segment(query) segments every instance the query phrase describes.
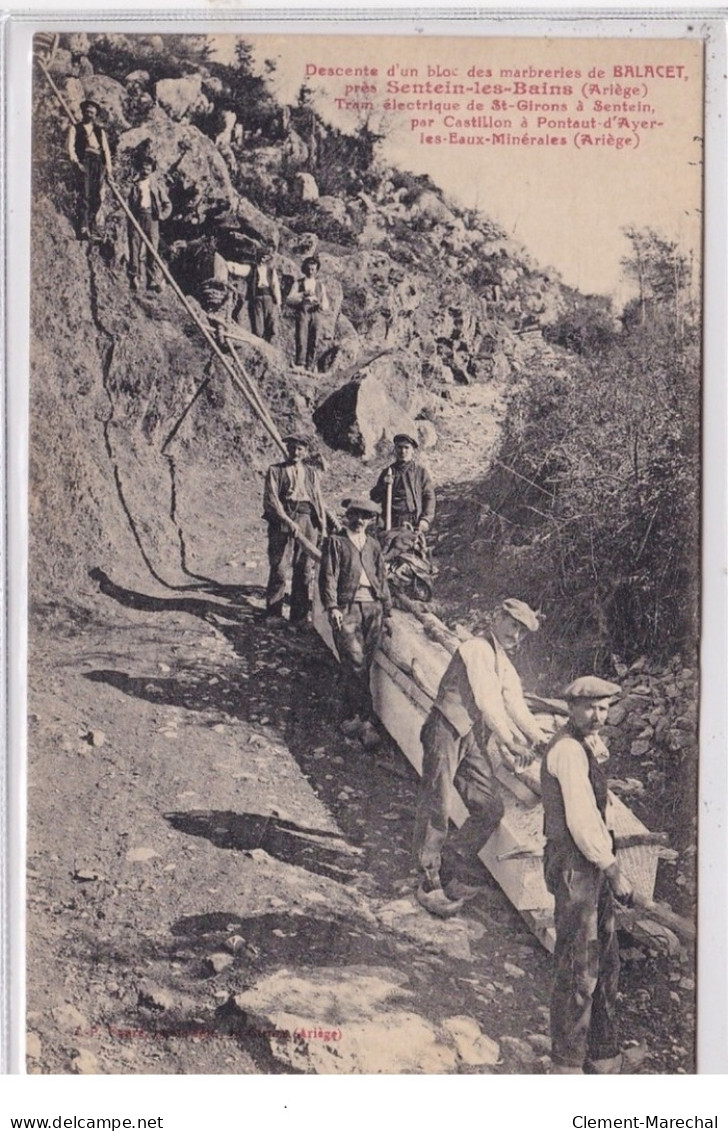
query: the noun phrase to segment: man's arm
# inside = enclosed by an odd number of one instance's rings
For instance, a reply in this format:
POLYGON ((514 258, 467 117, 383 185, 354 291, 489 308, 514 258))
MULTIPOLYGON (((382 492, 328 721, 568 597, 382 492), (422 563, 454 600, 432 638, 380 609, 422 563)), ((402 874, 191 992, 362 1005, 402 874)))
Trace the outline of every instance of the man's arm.
POLYGON ((100 128, 101 145, 105 168, 108 175, 112 175, 112 162, 106 129, 100 128))
POLYGON ((164 221, 168 219, 172 213, 172 205, 166 187, 161 179, 158 179, 156 185, 157 189, 159 220, 164 221))
POLYGON ((287 515, 280 496, 281 476, 281 469, 274 464, 267 471, 265 480, 263 502, 263 509, 266 516, 277 516, 287 525, 287 515))
POLYGON ((339 556, 337 546, 333 538, 327 538, 323 545, 319 576, 319 590, 323 607, 329 615, 338 610, 338 586, 339 556))
POLYGON ((501 687, 495 664, 495 654, 490 644, 481 638, 475 637, 460 645, 459 652, 465 667, 476 705, 481 713, 486 725, 500 743, 510 750, 518 746, 518 741, 504 706, 501 687))
POLYGON ((330 308, 330 302, 325 285, 321 282, 319 286, 319 296, 318 296, 321 312, 327 312, 330 308))
POLYGON ((578 849, 588 861, 604 871, 616 864, 611 837, 599 810, 590 780, 587 756, 581 744, 573 738, 565 737, 555 743, 547 755, 547 769, 559 782, 563 800, 567 826, 578 849))
POLYGON ((384 502, 385 496, 385 477, 388 469, 385 468, 381 473, 375 485, 370 492, 370 499, 374 502, 381 504, 384 502))
POLYGON ((72 164, 79 168, 83 167, 77 156, 76 149, 76 127, 72 124, 69 128, 67 136, 67 146, 69 158, 72 164))
POLYGON ((278 272, 275 268, 272 268, 270 272, 271 291, 274 302, 277 306, 281 306, 282 300, 280 282, 278 272))
POLYGON ((421 513, 419 517, 419 525, 426 524, 425 529, 429 529, 435 517, 436 503, 436 497, 433 483, 428 471, 424 468, 420 467, 422 500, 421 513))
POLYGON ((545 742, 548 736, 539 726, 526 703, 520 679, 516 670, 507 657, 501 657, 501 676, 503 683, 503 696, 507 712, 510 717, 517 727, 532 744, 539 745, 545 742))

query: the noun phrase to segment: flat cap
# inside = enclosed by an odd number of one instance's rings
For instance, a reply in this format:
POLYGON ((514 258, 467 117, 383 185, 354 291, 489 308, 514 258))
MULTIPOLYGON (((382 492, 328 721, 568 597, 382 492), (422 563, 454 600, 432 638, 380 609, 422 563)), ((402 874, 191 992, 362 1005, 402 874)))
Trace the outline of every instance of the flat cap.
POLYGON ((310 446, 310 438, 301 433, 296 433, 294 434, 289 434, 282 438, 285 445, 296 444, 304 445, 308 447, 310 446))
POLYGON ((404 443, 410 443, 413 447, 418 448, 418 441, 409 434, 401 433, 393 437, 393 444, 404 443))
POLYGON ((538 616, 526 603, 519 599, 513 598, 507 598, 502 603, 500 608, 514 619, 525 626, 529 631, 534 632, 538 630, 539 626, 538 616))
POLYGON ((565 689, 564 696, 567 700, 582 699, 601 699, 612 698, 620 695, 622 690, 620 686, 595 676, 584 676, 576 679, 565 689))
POLYGON ((373 517, 379 516, 381 512, 379 506, 370 500, 363 497, 351 497, 342 499, 342 506, 347 513, 351 511, 357 511, 373 517))

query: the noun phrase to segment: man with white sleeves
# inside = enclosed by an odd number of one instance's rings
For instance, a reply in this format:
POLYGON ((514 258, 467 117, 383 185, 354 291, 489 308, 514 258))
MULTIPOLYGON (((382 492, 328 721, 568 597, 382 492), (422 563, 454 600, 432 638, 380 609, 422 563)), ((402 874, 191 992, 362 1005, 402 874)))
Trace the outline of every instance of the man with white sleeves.
POLYGON ((609 827, 607 778, 601 764, 609 756, 598 734, 606 720, 611 700, 622 692, 618 685, 590 675, 575 680, 564 693, 569 705, 569 720, 550 742, 542 759, 541 777, 546 843, 544 858, 545 883, 555 900, 556 947, 554 957, 554 980, 550 1012, 553 1071, 558 1074, 581 1074, 585 1069, 594 1074, 619 1073, 621 1060, 615 1022, 619 961, 613 899, 628 902, 633 894, 630 883, 619 871, 609 827))
POLYGON ((423 765, 414 834, 414 851, 424 876, 416 894, 420 904, 433 914, 447 919, 461 908, 463 900, 484 877, 477 856, 502 819, 504 808, 487 749, 490 736, 518 766, 525 766, 534 758, 534 749, 548 740, 525 703, 520 679, 507 654, 515 650, 526 632, 538 630, 538 617, 524 601, 509 597, 493 610, 490 637, 476 636, 459 646, 441 680, 433 707, 422 729, 423 765), (448 836, 453 787, 458 792, 470 815, 460 829, 448 836))

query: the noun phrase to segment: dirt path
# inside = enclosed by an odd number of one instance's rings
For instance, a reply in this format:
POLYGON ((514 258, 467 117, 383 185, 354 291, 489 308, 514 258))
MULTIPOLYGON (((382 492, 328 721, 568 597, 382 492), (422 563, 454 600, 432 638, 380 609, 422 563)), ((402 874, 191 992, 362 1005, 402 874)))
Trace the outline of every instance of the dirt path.
MULTIPOLYGON (((51 606, 38 610, 32 652, 28 947, 29 1069, 36 1072, 179 1073, 322 1071, 544 1072, 548 1066, 547 1011, 550 962, 498 889, 488 889, 462 918, 442 925, 414 904, 410 846, 416 791, 415 775, 390 743, 371 753, 341 736, 336 664, 317 637, 266 627, 258 585, 183 593, 129 591, 97 570, 98 592, 84 611, 51 606)), ((625 1034, 635 1043, 645 1037, 653 1054, 643 1071, 690 1071, 691 1051, 667 1036, 670 1009, 683 1027, 692 990, 675 965, 631 948, 624 975, 625 1034)))

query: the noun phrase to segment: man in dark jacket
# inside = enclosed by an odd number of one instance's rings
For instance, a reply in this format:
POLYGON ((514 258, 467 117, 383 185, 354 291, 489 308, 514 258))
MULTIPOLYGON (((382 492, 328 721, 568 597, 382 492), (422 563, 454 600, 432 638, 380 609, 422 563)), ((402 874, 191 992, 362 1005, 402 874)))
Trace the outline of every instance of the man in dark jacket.
POLYGON ((328 538, 324 544, 319 581, 322 604, 329 617, 345 678, 346 721, 341 726, 345 734, 359 736, 365 745, 374 744, 376 734, 372 721, 373 714, 369 679, 372 661, 383 630, 387 628, 392 608, 382 553, 378 542, 366 533, 368 525, 378 514, 378 508, 365 498, 344 499, 346 530, 342 533, 328 538))
POLYGON ((82 121, 71 126, 68 135, 68 149, 70 160, 83 174, 84 205, 79 238, 86 239, 90 238, 94 231, 96 218, 102 202, 102 188, 104 177, 112 172, 111 156, 107 134, 98 122, 101 107, 94 100, 86 100, 81 103, 82 121))
POLYGON ((546 843, 544 858, 545 883, 555 900, 555 928, 554 977, 550 1013, 553 1073, 581 1074, 585 1067, 593 1074, 619 1073, 621 1060, 615 1021, 620 962, 613 899, 629 902, 633 889, 616 861, 610 827, 607 777, 601 764, 608 754, 599 736, 613 698, 621 693, 619 686, 593 676, 576 679, 564 693, 569 705, 569 720, 548 745, 542 760, 541 777, 546 843))
POLYGON ((306 436, 295 434, 284 438, 289 458, 270 467, 266 475, 264 491, 264 517, 268 523, 268 552, 270 569, 266 597, 267 615, 282 617, 286 583, 286 574, 290 563, 292 573, 290 605, 290 624, 305 624, 310 610, 310 585, 313 575, 313 560, 297 537, 297 531, 316 547, 327 527, 327 514, 316 468, 303 461, 309 446, 306 436))
MULTIPOLYGON (((128 200, 129 208, 140 228, 156 251, 159 244, 159 223, 171 217, 172 208, 167 191, 162 181, 156 175, 156 163, 152 157, 144 157, 141 162, 138 176, 132 185, 128 200)), ((144 243, 136 227, 130 221, 128 225, 129 245, 129 277, 132 290, 139 290, 141 265, 145 261, 148 288, 154 291, 162 291, 163 281, 158 262, 144 243)))
POLYGON ((431 478, 427 470, 415 462, 414 453, 418 446, 417 442, 411 435, 399 434, 394 437, 395 462, 382 472, 375 486, 370 493, 370 498, 381 505, 383 517, 385 511, 388 486, 391 481, 391 524, 393 529, 399 529, 407 525, 416 531, 425 533, 429 530, 435 515, 436 497, 431 478))

